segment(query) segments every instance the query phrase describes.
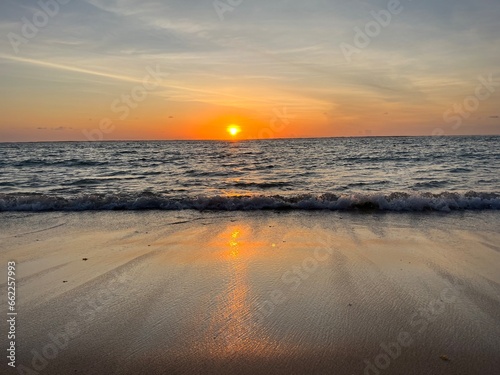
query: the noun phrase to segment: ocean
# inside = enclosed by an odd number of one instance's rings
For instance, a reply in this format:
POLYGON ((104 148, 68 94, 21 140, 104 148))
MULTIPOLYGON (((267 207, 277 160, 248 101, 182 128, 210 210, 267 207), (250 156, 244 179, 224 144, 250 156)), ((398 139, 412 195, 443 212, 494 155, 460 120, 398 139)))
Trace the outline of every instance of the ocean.
POLYGON ((287 210, 426 211, 480 210, 500 210, 500 136, 466 136, 460 137, 388 137, 262 140, 229 142, 219 141, 58 142, 50 143, 0 143, 0 211, 29 211, 144 210, 148 209, 169 210, 287 210))

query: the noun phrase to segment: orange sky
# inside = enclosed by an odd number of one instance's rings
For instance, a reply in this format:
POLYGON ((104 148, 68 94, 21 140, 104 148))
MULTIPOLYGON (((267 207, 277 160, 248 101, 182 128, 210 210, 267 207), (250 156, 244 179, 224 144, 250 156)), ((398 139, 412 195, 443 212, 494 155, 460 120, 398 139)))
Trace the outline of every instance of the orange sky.
POLYGON ((500 95, 500 50, 489 47, 500 44, 498 24, 500 4, 477 4, 471 0, 445 1, 431 6, 414 2, 403 7, 364 47, 359 44, 357 32, 374 20, 373 13, 388 12, 385 2, 348 3, 338 1, 315 3, 291 1, 274 5, 260 0, 246 3, 221 16, 209 5, 200 8, 186 2, 148 0, 144 5, 94 0, 68 3, 32 36, 24 35, 25 25, 40 9, 31 2, 23 1, 2 4, 0 28, 7 37, 0 40, 0 99, 2 114, 0 121, 0 141, 187 139, 232 139, 226 130, 229 123, 242 126, 238 139, 351 136, 500 134, 498 102, 500 95), (356 49, 356 53, 346 54, 346 45, 356 49))

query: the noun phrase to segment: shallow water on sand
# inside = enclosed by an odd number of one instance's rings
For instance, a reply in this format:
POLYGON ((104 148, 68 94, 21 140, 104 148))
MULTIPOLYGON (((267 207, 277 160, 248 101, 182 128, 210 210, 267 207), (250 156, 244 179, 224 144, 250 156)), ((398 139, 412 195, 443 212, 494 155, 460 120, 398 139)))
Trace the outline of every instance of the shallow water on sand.
MULTIPOLYGON (((56 358, 49 359, 42 373, 57 374, 83 373, 88 374, 340 374, 494 374, 499 365, 500 319, 499 233, 500 213, 496 211, 410 214, 323 212, 180 212, 0 213, 0 263, 16 259, 19 290, 18 363, 32 368, 33 350, 39 353, 72 322, 76 332, 56 358), (391 356, 383 349, 390 346, 391 356)), ((6 267, 0 273, 6 281, 6 267)))

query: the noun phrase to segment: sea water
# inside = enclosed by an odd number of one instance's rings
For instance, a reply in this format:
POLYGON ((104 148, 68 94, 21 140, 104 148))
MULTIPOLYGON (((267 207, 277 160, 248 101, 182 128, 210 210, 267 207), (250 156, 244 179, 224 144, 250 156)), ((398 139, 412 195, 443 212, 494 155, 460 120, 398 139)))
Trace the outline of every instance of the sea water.
POLYGON ((375 210, 408 211, 435 210, 439 211, 500 209, 500 136, 463 137, 388 137, 266 140, 225 142, 221 141, 78 142, 32 143, 0 143, 0 211, 119 210, 157 209, 174 210, 253 210, 276 209, 327 210, 375 210))

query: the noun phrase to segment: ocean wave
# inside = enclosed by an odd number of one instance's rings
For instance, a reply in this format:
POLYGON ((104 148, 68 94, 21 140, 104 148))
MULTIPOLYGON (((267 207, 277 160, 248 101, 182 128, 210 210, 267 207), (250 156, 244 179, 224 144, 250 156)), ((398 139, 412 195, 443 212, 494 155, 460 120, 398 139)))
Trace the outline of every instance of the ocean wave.
POLYGON ((291 184, 287 182, 278 182, 280 181, 274 182, 246 182, 238 181, 240 182, 235 182, 230 185, 237 188, 250 188, 269 189, 283 187, 290 186, 291 184))
POLYGON ((103 176, 105 177, 86 178, 68 182, 62 185, 67 186, 71 186, 94 185, 98 185, 104 182, 118 181, 137 180, 141 180, 146 178, 146 176, 126 176, 128 177, 121 176, 121 177, 103 176))
POLYGON ((62 160, 38 159, 31 159, 33 158, 19 161, 12 164, 13 167, 35 167, 46 166, 53 167, 57 166, 70 168, 71 167, 92 167, 99 166, 108 165, 108 163, 104 161, 97 161, 76 159, 62 160))
POLYGON ((74 196, 70 197, 40 194, 22 194, 18 193, 0 194, 0 212, 13 211, 38 212, 53 211, 90 211, 113 210, 187 210, 210 211, 245 211, 268 210, 319 210, 371 212, 376 211, 390 211, 403 212, 430 211, 449 212, 457 210, 500 210, 500 193, 470 192, 465 193, 443 192, 438 194, 426 193, 391 193, 385 194, 377 193, 304 195, 288 196, 234 196, 174 197, 152 193, 128 194, 99 194, 74 196))

